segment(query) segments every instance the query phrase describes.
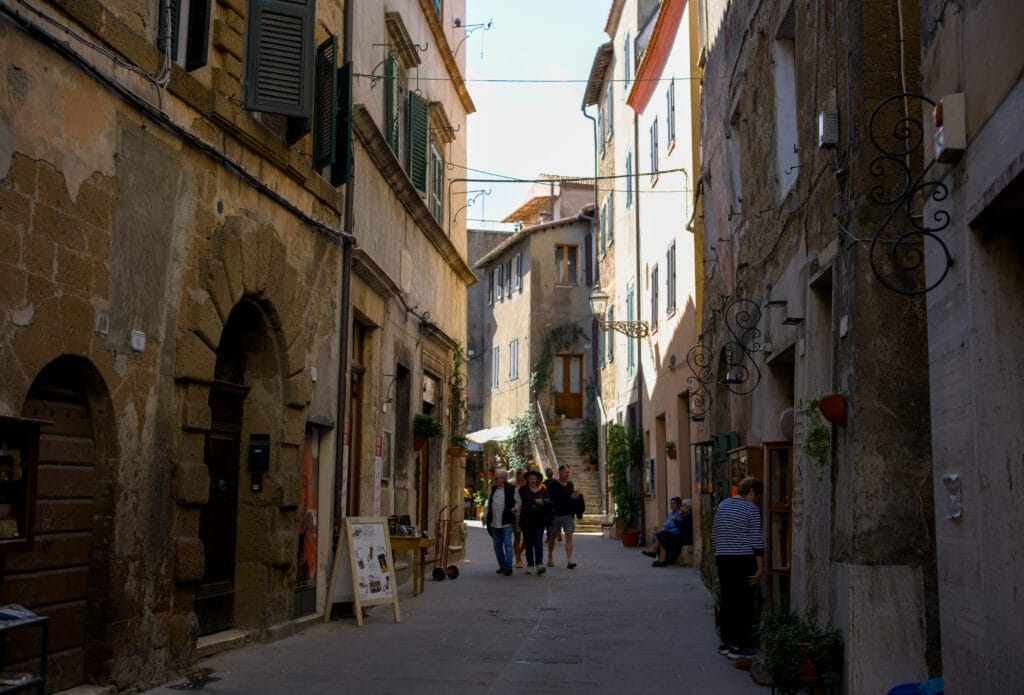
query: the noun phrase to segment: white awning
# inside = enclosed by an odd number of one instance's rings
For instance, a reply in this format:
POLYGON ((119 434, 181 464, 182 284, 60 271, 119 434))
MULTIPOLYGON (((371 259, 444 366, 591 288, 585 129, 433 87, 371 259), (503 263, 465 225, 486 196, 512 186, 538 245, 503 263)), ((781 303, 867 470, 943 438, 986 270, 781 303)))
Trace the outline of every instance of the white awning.
POLYGON ((467 434, 467 440, 482 444, 491 441, 500 442, 505 441, 511 436, 512 430, 511 425, 505 425, 496 427, 480 430, 467 434))

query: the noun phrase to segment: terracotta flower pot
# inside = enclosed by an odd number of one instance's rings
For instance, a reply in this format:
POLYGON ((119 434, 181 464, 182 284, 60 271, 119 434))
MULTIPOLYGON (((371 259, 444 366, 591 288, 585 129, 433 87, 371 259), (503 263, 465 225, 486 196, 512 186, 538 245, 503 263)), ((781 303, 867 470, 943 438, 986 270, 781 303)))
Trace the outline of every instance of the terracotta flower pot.
POLYGON ((624 547, 639 547, 639 538, 640 534, 639 530, 633 529, 621 530, 620 535, 621 540, 624 547))
POLYGON ((424 447, 427 442, 427 437, 420 436, 418 435, 414 435, 414 451, 420 451, 424 447))
POLYGON ((672 448, 670 449, 666 449, 666 454, 668 459, 675 460, 677 457, 677 448, 672 448))
POLYGON ((448 454, 450 458, 463 458, 465 455, 465 450, 461 447, 453 446, 448 448, 448 454))
POLYGON ((847 423, 847 415, 846 402, 844 394, 839 393, 823 397, 819 402, 818 407, 825 419, 834 424, 840 426, 845 426, 847 423))

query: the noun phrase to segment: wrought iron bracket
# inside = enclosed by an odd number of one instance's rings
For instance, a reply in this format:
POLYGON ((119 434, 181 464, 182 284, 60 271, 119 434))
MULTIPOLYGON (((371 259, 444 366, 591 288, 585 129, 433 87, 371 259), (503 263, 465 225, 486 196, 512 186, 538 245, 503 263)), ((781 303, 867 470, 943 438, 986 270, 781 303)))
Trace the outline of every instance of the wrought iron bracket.
POLYGON ((646 338, 650 336, 650 327, 648 321, 605 321, 597 318, 599 324, 602 329, 610 329, 633 338, 646 338))
POLYGON ((689 409, 691 418, 702 419, 710 409, 712 400, 710 388, 714 381, 713 354, 711 348, 699 343, 688 350, 686 362, 693 375, 687 378, 687 383, 689 387, 689 409))
POLYGON ((935 104, 930 98, 919 94, 901 93, 886 98, 876 106, 869 120, 869 135, 875 148, 881 153, 872 160, 869 170, 874 177, 891 177, 901 181, 893 191, 893 186, 879 183, 871 188, 870 200, 887 211, 871 240, 869 256, 872 270, 884 286, 897 293, 910 296, 926 293, 942 282, 954 263, 948 247, 938 234, 950 225, 951 217, 944 208, 933 210, 929 221, 924 214, 924 206, 928 199, 937 202, 945 201, 949 194, 947 186, 937 179, 928 177, 935 158, 915 177, 910 161, 924 145, 924 128, 921 120, 911 116, 907 102, 935 104), (937 244, 945 264, 935 279, 929 284, 925 275, 925 247, 926 243, 937 244), (890 122, 882 116, 901 103, 903 108, 888 132, 882 124, 890 122))
POLYGON ((725 364, 726 368, 720 382, 733 394, 744 395, 751 393, 760 383, 761 372, 752 355, 762 351, 761 332, 757 327, 761 317, 761 311, 757 302, 741 298, 733 301, 725 308, 725 324, 732 338, 724 345, 725 364))

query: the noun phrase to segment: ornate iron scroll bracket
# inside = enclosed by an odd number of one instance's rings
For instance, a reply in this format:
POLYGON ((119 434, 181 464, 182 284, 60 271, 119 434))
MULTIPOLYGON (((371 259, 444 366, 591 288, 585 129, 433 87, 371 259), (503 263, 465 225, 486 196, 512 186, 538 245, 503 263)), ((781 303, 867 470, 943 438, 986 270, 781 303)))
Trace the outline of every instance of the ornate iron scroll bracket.
POLYGON ((878 183, 871 188, 870 199, 875 204, 888 210, 873 236, 870 247, 870 261, 872 269, 882 284, 894 292, 905 295, 925 294, 942 282, 953 264, 953 259, 945 242, 937 234, 950 225, 950 214, 944 209, 936 209, 927 220, 923 210, 928 198, 936 202, 944 201, 949 195, 948 187, 937 179, 928 177, 934 158, 915 178, 910 161, 924 145, 924 128, 921 120, 911 116, 906 102, 936 104, 921 94, 901 93, 887 98, 876 106, 869 120, 869 135, 874 146, 881 153, 872 160, 869 170, 872 176, 899 179, 899 184, 878 183), (935 280, 928 284, 925 274, 925 243, 937 244, 946 264, 935 280), (897 112, 890 131, 884 130, 890 119, 884 116, 903 103, 903 110, 897 112))
POLYGON ((761 331, 757 327, 761 317, 760 307, 755 301, 740 298, 734 301, 725 308, 725 322, 732 339, 725 344, 724 350, 726 369, 720 382, 733 394, 744 395, 751 393, 760 382, 761 372, 752 355, 761 351, 761 331))
POLYGON ((702 419, 710 409, 711 403, 711 396, 710 387, 714 380, 713 353, 711 349, 699 343, 688 350, 686 362, 693 375, 686 378, 689 389, 689 407, 691 418, 702 419))

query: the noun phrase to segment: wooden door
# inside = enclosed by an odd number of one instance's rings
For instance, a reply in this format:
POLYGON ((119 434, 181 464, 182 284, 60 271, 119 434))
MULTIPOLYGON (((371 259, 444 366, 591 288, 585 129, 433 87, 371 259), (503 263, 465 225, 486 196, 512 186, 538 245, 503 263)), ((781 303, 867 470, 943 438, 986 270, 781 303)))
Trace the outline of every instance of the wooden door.
POLYGON ((554 371, 552 382, 556 414, 564 414, 566 418, 577 419, 583 416, 583 355, 574 355, 556 355, 554 362, 554 371))
MULTIPOLYGON (((42 397, 26 399, 24 417, 51 421, 40 430, 35 539, 31 551, 10 553, 5 556, 4 571, 0 592, 0 603, 18 603, 50 618, 48 690, 63 690, 85 681, 85 652, 87 605, 90 585, 90 563, 93 550, 95 453, 91 413, 87 404, 74 393, 63 394, 55 390, 42 397)), ((7 642, 5 670, 32 671, 35 666, 18 664, 39 655, 38 637, 33 630, 12 635, 7 642)))
POLYGON ((767 519, 766 555, 768 592, 768 606, 770 610, 779 609, 789 610, 792 540, 792 511, 791 507, 793 478, 792 471, 792 445, 787 443, 764 444, 767 469, 767 476, 764 503, 767 519))
POLYGON ((200 515, 199 539, 204 543, 205 572, 196 594, 195 609, 200 625, 200 634, 209 634, 231 628, 233 623, 235 559, 239 479, 241 427, 245 398, 249 388, 219 382, 211 386, 209 403, 212 417, 211 429, 207 437, 205 452, 205 462, 209 470, 210 480, 209 498, 200 515))

